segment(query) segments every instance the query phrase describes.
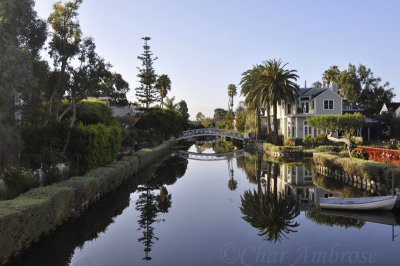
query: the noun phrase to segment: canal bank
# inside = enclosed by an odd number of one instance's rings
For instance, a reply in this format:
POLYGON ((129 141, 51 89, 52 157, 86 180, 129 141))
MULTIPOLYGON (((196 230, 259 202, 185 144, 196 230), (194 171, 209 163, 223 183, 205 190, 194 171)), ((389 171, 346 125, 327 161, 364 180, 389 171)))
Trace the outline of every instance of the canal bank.
POLYGON ((345 183, 350 184, 359 188, 365 189, 371 192, 385 195, 390 192, 393 186, 396 192, 400 192, 400 168, 389 164, 372 161, 368 161, 355 158, 345 158, 341 157, 337 154, 325 152, 315 152, 313 155, 313 159, 318 173, 335 179, 345 183))
POLYGON ((165 143, 152 149, 145 149, 137 152, 131 156, 125 157, 120 161, 114 162, 104 167, 97 168, 90 171, 83 176, 73 177, 68 180, 49 186, 32 189, 28 192, 12 200, 4 201, 0 202, 0 230, 1 234, 0 243, 0 262, 4 262, 11 256, 17 254, 23 249, 28 247, 34 242, 38 241, 40 237, 48 233, 69 219, 78 216, 93 203, 97 201, 103 196, 117 187, 134 175, 140 170, 156 160, 166 156, 170 151, 174 143, 172 142, 165 142, 165 143))

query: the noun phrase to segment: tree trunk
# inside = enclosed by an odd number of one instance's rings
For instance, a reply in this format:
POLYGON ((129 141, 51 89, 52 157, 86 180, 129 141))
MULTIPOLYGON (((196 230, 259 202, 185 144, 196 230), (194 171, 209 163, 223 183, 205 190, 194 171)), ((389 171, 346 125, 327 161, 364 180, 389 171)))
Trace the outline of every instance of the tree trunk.
POLYGON ((267 126, 268 140, 271 141, 272 137, 271 139, 272 134, 271 121, 270 109, 270 105, 268 101, 266 106, 267 112, 267 126))
POLYGON ((351 156, 351 154, 352 144, 350 139, 342 137, 340 138, 333 137, 334 131, 333 131, 328 134, 327 139, 334 142, 345 143, 347 146, 348 151, 350 158, 351 156))
POLYGON ((57 121, 60 122, 65 115, 71 110, 72 106, 72 104, 68 106, 61 114, 57 116, 57 121))
POLYGON ((274 129, 273 133, 274 139, 274 145, 278 145, 278 128, 277 111, 277 102, 276 99, 273 103, 273 121, 274 129))
POLYGON ((74 125, 74 123, 76 119, 76 100, 74 96, 72 98, 72 106, 73 114, 71 119, 69 128, 68 130, 66 142, 63 148, 63 152, 65 152, 68 146, 70 138, 70 134, 72 129, 74 125))
POLYGON ((49 100, 48 114, 49 116, 46 120, 44 124, 44 126, 47 126, 50 118, 51 120, 52 112, 53 101, 56 95, 58 90, 60 89, 62 84, 64 80, 65 72, 67 61, 67 60, 65 57, 62 62, 61 69, 61 70, 58 77, 57 82, 53 90, 49 100))
POLYGON ((260 108, 258 107, 256 108, 257 118, 257 135, 259 139, 261 136, 261 117, 260 108))

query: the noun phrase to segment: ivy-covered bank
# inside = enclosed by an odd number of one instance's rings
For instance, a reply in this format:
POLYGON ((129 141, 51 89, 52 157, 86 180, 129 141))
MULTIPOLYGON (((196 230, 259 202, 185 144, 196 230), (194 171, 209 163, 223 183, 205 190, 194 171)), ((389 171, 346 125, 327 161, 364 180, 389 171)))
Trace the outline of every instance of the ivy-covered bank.
POLYGON ((4 201, 0 201, 0 262, 4 262, 9 257, 27 247, 33 242, 38 240, 42 235, 47 233, 70 218, 78 216, 80 212, 96 201, 106 193, 112 190, 134 175, 139 170, 154 161, 167 155, 174 143, 172 142, 165 142, 165 143, 152 149, 145 149, 137 152, 131 156, 125 157, 120 161, 114 162, 104 167, 93 169, 83 176, 73 177, 68 180, 49 186, 32 189, 28 192, 12 200, 4 201))

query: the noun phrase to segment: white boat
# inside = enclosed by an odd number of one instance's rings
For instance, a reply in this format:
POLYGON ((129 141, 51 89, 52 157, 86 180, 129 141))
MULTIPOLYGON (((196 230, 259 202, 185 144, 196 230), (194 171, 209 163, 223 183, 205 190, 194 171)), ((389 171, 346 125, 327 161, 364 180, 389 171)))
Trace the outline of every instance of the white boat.
POLYGON ((373 210, 384 210, 389 211, 393 209, 396 203, 397 199, 397 195, 392 195, 388 196, 371 197, 353 198, 320 198, 320 204, 321 208, 331 209, 352 210, 366 211, 373 210))

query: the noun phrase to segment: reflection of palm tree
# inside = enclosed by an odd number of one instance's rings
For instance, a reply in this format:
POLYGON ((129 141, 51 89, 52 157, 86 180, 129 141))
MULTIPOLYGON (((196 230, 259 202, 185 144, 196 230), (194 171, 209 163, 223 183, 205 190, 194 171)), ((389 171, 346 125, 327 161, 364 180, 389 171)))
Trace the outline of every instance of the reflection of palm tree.
POLYGON ((228 182, 228 188, 233 191, 236 190, 237 186, 237 181, 233 179, 230 179, 228 182))
POLYGON ((241 210, 244 220, 250 223, 253 227, 259 229, 259 236, 265 236, 264 240, 271 242, 279 242, 284 238, 288 239, 287 234, 298 231, 293 229, 300 225, 292 220, 299 215, 298 203, 290 198, 281 198, 278 200, 274 200, 274 195, 272 194, 259 193, 255 190, 253 191, 247 190, 241 198, 242 203, 241 210))
POLYGON ((237 181, 235 180, 234 179, 233 161, 231 158, 227 160, 228 164, 228 169, 230 180, 229 178, 228 184, 228 188, 233 191, 236 190, 237 186, 237 181))
MULTIPOLYGON (((270 185, 270 180, 267 180, 267 188, 266 193, 261 189, 260 174, 259 168, 257 168, 257 179, 258 189, 253 191, 249 190, 245 192, 243 196, 241 196, 241 211, 243 215, 243 219, 259 230, 259 236, 265 236, 266 241, 280 241, 284 238, 288 239, 287 235, 291 232, 297 232, 294 228, 300 225, 292 220, 299 215, 299 207, 297 202, 291 197, 278 197, 277 192, 277 174, 279 169, 277 164, 267 165, 267 179, 274 178, 274 191, 272 195, 269 189, 270 185)), ((257 166, 259 167, 261 163, 257 163, 257 166)))

